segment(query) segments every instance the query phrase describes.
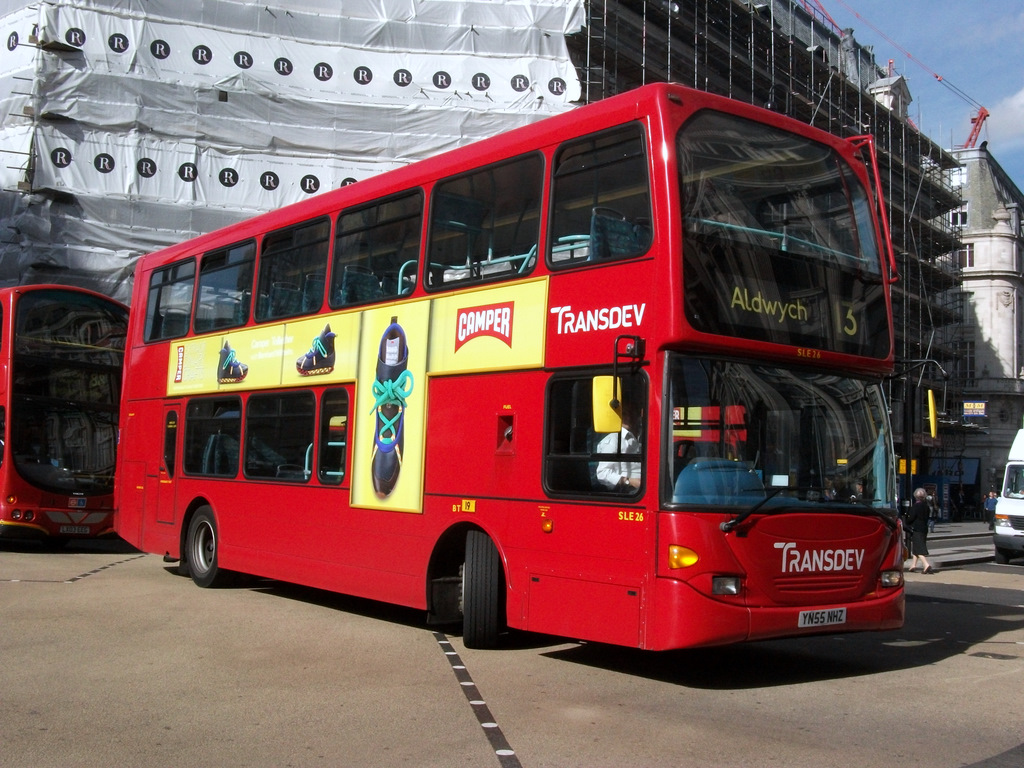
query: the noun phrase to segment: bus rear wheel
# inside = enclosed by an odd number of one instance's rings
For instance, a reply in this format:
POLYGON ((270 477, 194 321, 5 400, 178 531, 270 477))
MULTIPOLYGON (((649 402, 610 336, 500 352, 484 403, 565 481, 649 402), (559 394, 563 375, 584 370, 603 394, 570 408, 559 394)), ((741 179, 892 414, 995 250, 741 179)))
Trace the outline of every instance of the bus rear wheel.
POLYGON ((501 559, 497 549, 489 537, 483 531, 468 531, 466 540, 462 595, 463 629, 463 642, 467 648, 488 649, 497 647, 499 634, 504 624, 504 583, 501 559))
POLYGON ((211 508, 205 506, 198 509, 191 520, 187 534, 185 552, 189 572, 194 583, 203 588, 212 587, 222 580, 223 574, 219 567, 217 554, 218 538, 216 523, 211 508))

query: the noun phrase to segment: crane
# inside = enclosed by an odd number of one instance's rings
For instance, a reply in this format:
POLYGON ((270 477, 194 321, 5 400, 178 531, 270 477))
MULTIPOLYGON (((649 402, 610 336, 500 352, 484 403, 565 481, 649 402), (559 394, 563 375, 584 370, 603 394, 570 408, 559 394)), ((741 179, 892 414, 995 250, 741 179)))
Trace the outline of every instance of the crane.
POLYGON ((971 118, 972 128, 965 144, 963 148, 974 148, 978 139, 983 125, 985 121, 990 114, 984 106, 979 105, 976 115, 971 118))
MULTIPOLYGON (((971 148, 975 147, 985 120, 990 116, 989 111, 965 92, 915 58, 912 54, 889 37, 877 27, 865 19, 844 0, 834 0, 859 20, 863 22, 908 58, 927 72, 938 82, 949 89, 957 96, 973 107, 977 109, 976 114, 971 118, 972 128, 966 143, 962 148, 971 148)), ((808 3, 813 2, 827 18, 831 20, 821 4, 821 0, 800 0, 809 11, 808 3)), ((893 70, 893 63, 890 59, 889 71, 891 76, 893 70)))

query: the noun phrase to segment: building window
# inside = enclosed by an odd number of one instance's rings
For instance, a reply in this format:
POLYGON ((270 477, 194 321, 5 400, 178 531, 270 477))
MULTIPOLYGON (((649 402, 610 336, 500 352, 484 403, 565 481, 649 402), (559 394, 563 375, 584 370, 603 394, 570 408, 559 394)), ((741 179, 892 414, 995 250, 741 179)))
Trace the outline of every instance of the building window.
POLYGON ((973 341, 969 340, 964 340, 961 344, 960 352, 957 364, 959 368, 959 379, 966 384, 973 384, 976 378, 975 365, 975 345, 973 341))
POLYGON ((951 226, 955 228, 963 228, 968 226, 968 209, 966 204, 958 209, 949 212, 951 226))
POLYGON ((955 252, 955 266, 960 269, 975 267, 974 256, 974 243, 964 243, 962 248, 955 252))

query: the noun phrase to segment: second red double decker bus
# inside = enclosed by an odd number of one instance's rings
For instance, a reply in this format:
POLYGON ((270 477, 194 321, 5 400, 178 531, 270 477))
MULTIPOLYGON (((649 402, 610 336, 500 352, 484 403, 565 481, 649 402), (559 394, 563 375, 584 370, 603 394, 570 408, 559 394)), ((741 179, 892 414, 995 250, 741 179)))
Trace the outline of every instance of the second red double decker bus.
POLYGON ((681 87, 655 84, 329 193, 145 257, 137 268, 121 425, 118 532, 132 544, 177 561, 203 587, 234 570, 425 609, 431 621, 461 621, 467 646, 493 646, 507 627, 651 649, 667 649, 824 632, 888 629, 902 625, 904 601, 891 434, 880 379, 892 368, 891 257, 879 230, 880 203, 862 146, 765 111, 681 87))
POLYGON ((0 288, 0 477, 0 539, 32 539, 57 547, 74 540, 114 534, 113 492, 119 406, 128 311, 122 304, 90 291, 56 284, 0 288))

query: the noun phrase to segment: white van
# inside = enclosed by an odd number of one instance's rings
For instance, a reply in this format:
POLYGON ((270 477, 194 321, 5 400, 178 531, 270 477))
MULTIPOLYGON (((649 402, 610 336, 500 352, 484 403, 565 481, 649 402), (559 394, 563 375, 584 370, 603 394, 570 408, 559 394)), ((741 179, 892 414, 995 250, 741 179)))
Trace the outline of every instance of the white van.
POLYGON ((1011 558, 1024 556, 1024 429, 1018 431, 1010 450, 1007 461, 1001 495, 996 506, 994 531, 995 561, 1001 564, 1007 564, 1011 558))

